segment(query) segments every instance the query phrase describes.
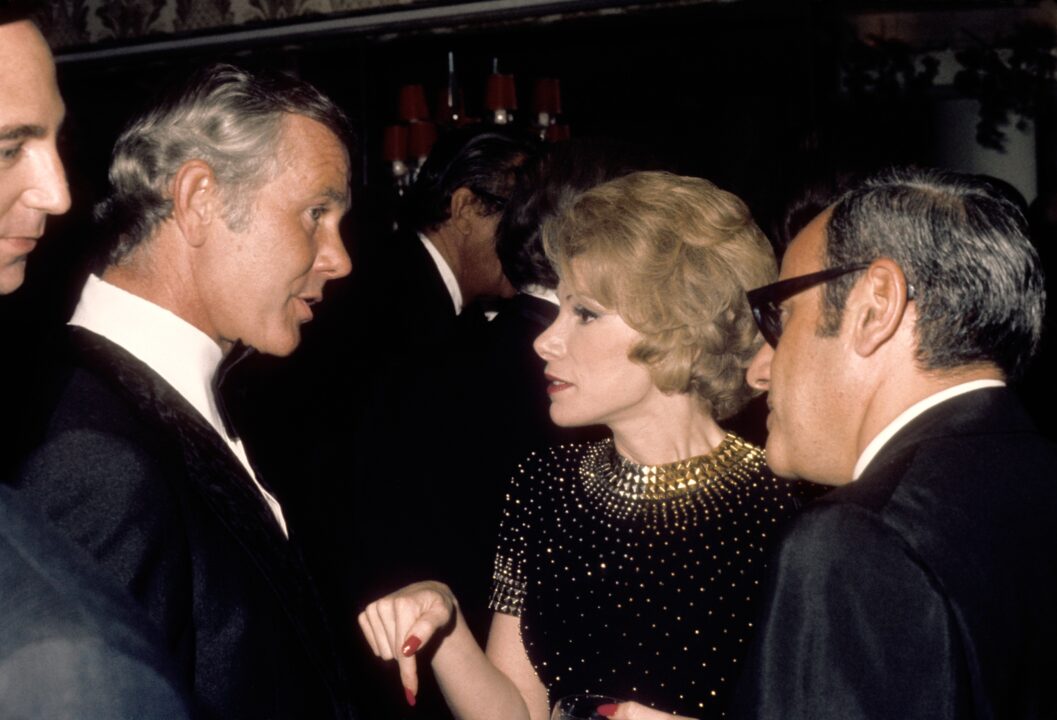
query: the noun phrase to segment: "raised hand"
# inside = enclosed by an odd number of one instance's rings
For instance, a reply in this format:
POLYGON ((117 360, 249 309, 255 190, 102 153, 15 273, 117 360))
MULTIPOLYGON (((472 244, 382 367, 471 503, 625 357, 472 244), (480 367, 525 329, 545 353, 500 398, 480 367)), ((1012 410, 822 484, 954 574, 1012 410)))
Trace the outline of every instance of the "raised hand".
POLYGON ((412 584, 371 603, 358 615, 358 623, 373 652, 384 660, 396 660, 408 703, 414 706, 418 688, 418 683, 415 653, 440 631, 442 636, 454 624, 458 611, 458 602, 447 585, 432 580, 412 584))

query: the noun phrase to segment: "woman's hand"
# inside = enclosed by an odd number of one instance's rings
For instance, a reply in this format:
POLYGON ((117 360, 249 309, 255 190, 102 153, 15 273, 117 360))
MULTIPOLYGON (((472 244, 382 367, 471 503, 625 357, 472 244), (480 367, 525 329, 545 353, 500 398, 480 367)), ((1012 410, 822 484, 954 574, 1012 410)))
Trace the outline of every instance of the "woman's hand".
POLYGON ((662 712, 637 703, 629 701, 617 704, 610 704, 599 706, 598 713, 606 717, 616 720, 693 720, 685 717, 662 712))
POLYGON ((449 628, 455 620, 458 606, 455 598, 448 586, 435 581, 424 581, 407 586, 370 604, 358 616, 359 625, 373 652, 380 658, 397 662, 408 703, 414 705, 418 687, 415 654, 422 646, 428 644, 437 631, 449 628))

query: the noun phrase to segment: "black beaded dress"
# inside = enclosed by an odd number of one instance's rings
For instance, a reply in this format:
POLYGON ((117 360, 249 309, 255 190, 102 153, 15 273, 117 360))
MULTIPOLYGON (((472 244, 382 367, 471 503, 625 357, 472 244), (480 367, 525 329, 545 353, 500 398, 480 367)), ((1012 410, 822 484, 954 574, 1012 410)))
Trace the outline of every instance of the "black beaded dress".
POLYGON ((533 454, 519 467, 506 500, 500 532, 490 609, 519 617, 523 643, 552 703, 569 694, 591 692, 644 703, 660 710, 698 718, 722 718, 750 639, 769 552, 781 525, 803 503, 804 485, 775 479, 766 468, 763 451, 730 433, 711 454, 663 466, 639 466, 618 455, 611 440, 562 446, 533 454))

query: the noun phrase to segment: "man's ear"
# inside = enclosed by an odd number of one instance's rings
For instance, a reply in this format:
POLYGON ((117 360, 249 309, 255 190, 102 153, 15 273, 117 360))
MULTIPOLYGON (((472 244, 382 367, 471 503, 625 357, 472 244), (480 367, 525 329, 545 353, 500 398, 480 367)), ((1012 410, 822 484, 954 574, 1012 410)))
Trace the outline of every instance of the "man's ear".
POLYGON ((177 172, 172 182, 173 217, 184 236, 191 245, 196 247, 204 243, 206 235, 203 231, 210 223, 219 219, 221 202, 214 173, 208 164, 200 160, 192 160, 183 164, 177 172))
POLYGON ((899 265, 891 259, 881 258, 872 262, 850 293, 848 303, 849 318, 852 322, 853 334, 852 340, 857 354, 863 357, 871 355, 896 335, 906 315, 908 296, 906 279, 899 265))
POLYGON ((450 205, 450 220, 459 232, 467 237, 473 230, 474 223, 481 213, 479 200, 471 189, 464 187, 460 187, 453 192, 450 205))

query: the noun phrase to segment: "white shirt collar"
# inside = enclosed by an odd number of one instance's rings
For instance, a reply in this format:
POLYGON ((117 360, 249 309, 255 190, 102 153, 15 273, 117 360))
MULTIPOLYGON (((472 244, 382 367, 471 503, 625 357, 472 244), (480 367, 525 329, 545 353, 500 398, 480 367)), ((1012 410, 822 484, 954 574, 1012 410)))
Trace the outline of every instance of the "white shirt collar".
POLYGON ((530 284, 519 290, 524 294, 549 302, 555 305, 561 305, 556 290, 548 288, 544 286, 535 284, 530 284))
POLYGON ((223 357, 220 346, 200 330, 168 310, 91 275, 86 282, 77 306, 68 324, 85 328, 115 343, 144 363, 171 385, 211 425, 242 465, 272 511, 284 535, 289 536, 282 509, 275 497, 262 486, 251 465, 241 440, 229 436, 223 426, 212 389, 212 379, 223 357))
POLYGON ((1003 381, 991 379, 981 379, 955 385, 927 397, 911 406, 898 416, 876 435, 864 449, 859 458, 853 471, 852 481, 857 480, 878 453, 896 433, 925 411, 945 401, 968 392, 985 388, 1006 386, 1003 381))
POLYGON ((463 308, 463 297, 456 278, 450 266, 429 238, 420 232, 418 236, 434 262, 451 297, 456 315, 460 315, 463 308))
POLYGON ((120 346, 152 369, 182 395, 223 438, 227 437, 211 388, 212 379, 223 357, 220 346, 200 330, 166 309, 91 275, 88 279, 69 324, 82 327, 102 336, 120 346))

